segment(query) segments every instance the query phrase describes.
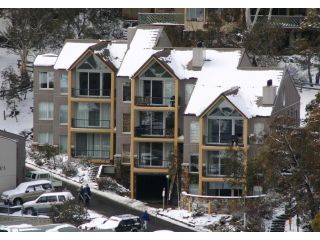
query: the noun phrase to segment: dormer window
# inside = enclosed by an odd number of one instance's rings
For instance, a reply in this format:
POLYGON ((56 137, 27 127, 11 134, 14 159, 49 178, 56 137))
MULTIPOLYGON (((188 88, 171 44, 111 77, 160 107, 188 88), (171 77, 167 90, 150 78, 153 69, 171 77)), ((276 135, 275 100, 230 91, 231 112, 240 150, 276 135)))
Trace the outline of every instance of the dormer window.
POLYGON ((210 112, 207 118, 207 144, 220 144, 227 145, 225 144, 239 145, 243 144, 243 119, 240 114, 230 103, 226 101, 222 101, 219 105, 210 112))

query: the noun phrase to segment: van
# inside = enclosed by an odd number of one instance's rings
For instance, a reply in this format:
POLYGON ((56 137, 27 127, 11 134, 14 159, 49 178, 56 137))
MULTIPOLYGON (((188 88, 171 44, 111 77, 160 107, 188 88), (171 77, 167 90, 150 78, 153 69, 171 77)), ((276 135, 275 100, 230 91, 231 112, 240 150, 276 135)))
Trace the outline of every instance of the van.
POLYGON ((25 202, 22 206, 22 213, 29 215, 47 214, 52 205, 60 205, 67 201, 74 200, 74 199, 73 195, 69 192, 52 192, 50 193, 45 193, 39 196, 36 200, 25 202))
POLYGON ((6 191, 2 193, 1 197, 2 201, 6 204, 12 205, 22 205, 24 202, 33 200, 35 199, 44 193, 48 192, 52 192, 54 188, 53 187, 51 181, 45 180, 39 180, 35 181, 29 182, 24 182, 18 185, 15 189, 6 191))
POLYGON ((62 187, 62 181, 61 181, 54 179, 50 173, 46 171, 38 170, 36 171, 31 171, 27 172, 26 177, 25 175, 25 180, 28 181, 42 180, 46 180, 51 181, 52 185, 55 189, 61 189, 62 187))

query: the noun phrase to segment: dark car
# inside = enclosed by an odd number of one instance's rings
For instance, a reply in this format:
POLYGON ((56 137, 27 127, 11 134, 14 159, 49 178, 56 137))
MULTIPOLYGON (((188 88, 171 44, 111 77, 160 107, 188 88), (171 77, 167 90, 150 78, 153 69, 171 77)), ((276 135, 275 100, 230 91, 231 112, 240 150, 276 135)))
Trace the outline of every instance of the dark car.
POLYGON ((96 230, 100 231, 105 231, 126 232, 134 232, 143 231, 144 229, 143 227, 144 225, 142 221, 139 216, 137 216, 130 214, 124 214, 126 215, 122 215, 114 216, 110 217, 108 221, 107 220, 104 224, 97 226, 96 230))

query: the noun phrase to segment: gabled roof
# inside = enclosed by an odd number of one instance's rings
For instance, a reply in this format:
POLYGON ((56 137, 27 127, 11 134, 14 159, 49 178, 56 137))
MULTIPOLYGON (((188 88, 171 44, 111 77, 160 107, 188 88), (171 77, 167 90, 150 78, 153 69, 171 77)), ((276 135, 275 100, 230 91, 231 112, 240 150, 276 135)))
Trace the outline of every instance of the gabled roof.
POLYGON ((54 66, 54 69, 65 69, 65 70, 69 69, 76 60, 91 46, 96 44, 98 42, 94 40, 90 42, 66 42, 62 49, 54 66))
POLYGON ((157 44, 160 36, 163 30, 163 27, 146 27, 144 28, 139 28, 137 29, 133 38, 129 46, 129 48, 124 58, 118 73, 117 76, 126 76, 131 78, 134 74, 152 55, 158 51, 153 49, 157 44))

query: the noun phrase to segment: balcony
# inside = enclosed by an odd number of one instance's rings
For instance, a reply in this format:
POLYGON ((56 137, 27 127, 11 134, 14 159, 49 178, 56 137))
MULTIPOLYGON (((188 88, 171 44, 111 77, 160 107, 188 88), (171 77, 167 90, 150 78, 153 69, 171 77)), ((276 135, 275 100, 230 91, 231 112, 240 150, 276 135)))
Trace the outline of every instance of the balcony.
POLYGON ((142 153, 140 158, 135 158, 135 167, 140 168, 167 168, 171 167, 171 161, 167 160, 163 160, 158 158, 159 157, 152 156, 148 153, 142 153))
POLYGON ((97 159, 102 160, 100 159, 106 160, 110 159, 110 152, 107 150, 74 150, 72 156, 76 158, 88 159, 97 159))
POLYGON ((174 129, 172 128, 165 128, 167 129, 161 128, 151 128, 148 126, 137 126, 139 127, 135 127, 135 136, 138 137, 158 138, 160 137, 167 138, 173 138, 174 136, 174 129))
MULTIPOLYGON (((274 25, 282 28, 286 28, 290 29, 299 28, 301 24, 305 17, 300 15, 295 16, 285 15, 272 15, 270 21, 270 23, 274 25)), ((257 22, 267 22, 268 20, 268 16, 258 16, 257 22)), ((252 20, 254 19, 254 16, 251 16, 252 20)))
POLYGON ((110 120, 89 119, 83 119, 73 118, 72 121, 72 127, 75 128, 81 128, 98 129, 110 129, 110 120))
POLYGON ((184 14, 180 13, 138 13, 138 24, 149 24, 162 23, 179 24, 183 25, 184 23, 184 14))
POLYGON ((220 135, 220 139, 219 136, 209 136, 203 135, 203 144, 209 146, 217 146, 221 145, 226 146, 243 146, 243 137, 239 137, 235 135, 220 135))
POLYGON ((210 165, 204 164, 202 169, 203 171, 202 173, 203 177, 209 177, 222 178, 227 176, 224 173, 224 167, 222 166, 221 165, 219 169, 219 166, 216 164, 208 164, 210 165))
POLYGON ((72 97, 76 97, 91 98, 110 98, 111 94, 111 90, 109 89, 78 89, 72 88, 72 97))
POLYGON ((160 97, 140 96, 136 96, 135 99, 135 105, 138 106, 146 106, 165 107, 175 107, 175 98, 174 96, 170 97, 160 97))

